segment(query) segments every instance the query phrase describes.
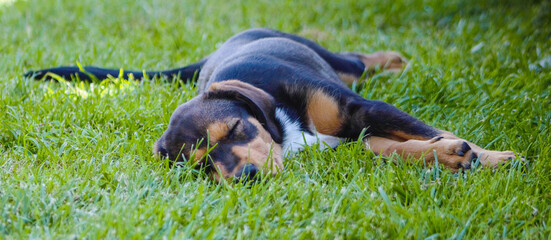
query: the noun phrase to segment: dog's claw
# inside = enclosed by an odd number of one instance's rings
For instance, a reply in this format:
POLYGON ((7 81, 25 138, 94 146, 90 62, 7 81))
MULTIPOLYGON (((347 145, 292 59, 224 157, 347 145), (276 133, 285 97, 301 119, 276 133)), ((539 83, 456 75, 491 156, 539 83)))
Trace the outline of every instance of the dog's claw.
POLYGON ((429 141, 432 143, 434 143, 444 138, 443 136, 438 136, 433 138, 429 141))
POLYGON ((470 162, 471 160, 471 162, 476 160, 478 156, 473 152, 471 155, 470 162))

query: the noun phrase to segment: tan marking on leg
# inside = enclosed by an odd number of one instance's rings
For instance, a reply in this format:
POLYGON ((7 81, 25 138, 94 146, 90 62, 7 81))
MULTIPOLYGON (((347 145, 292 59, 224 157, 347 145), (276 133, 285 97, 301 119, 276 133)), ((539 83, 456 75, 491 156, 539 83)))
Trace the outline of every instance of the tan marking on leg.
POLYGON ((341 129, 342 121, 340 116, 338 104, 334 98, 328 95, 321 90, 317 90, 309 97, 308 101, 307 110, 308 116, 313 123, 315 127, 318 132, 327 135, 333 135, 337 133, 341 129))
POLYGON ((496 167, 508 161, 517 157, 512 151, 493 151, 484 149, 477 145, 456 136, 452 133, 444 130, 440 130, 439 136, 444 139, 436 141, 424 139, 421 137, 404 133, 400 131, 391 132, 394 136, 390 138, 370 137, 366 144, 377 154, 387 156, 395 152, 404 157, 411 156, 418 158, 424 155, 426 160, 430 162, 434 161, 434 155, 431 150, 436 150, 439 162, 442 163, 453 171, 457 171, 457 162, 466 165, 473 152, 478 158, 483 167, 496 167), (458 152, 463 143, 468 144, 471 150, 467 152, 460 158, 456 157, 458 152))
POLYGON ((228 133, 229 130, 226 122, 217 122, 210 124, 207 128, 207 129, 209 136, 209 141, 212 143, 218 142, 220 140, 226 137, 228 133))
POLYGON ((368 138, 366 143, 373 152, 379 155, 388 156, 395 152, 403 158, 413 157, 414 158, 419 158, 423 157, 429 164, 435 161, 434 151, 436 151, 436 157, 438 158, 438 162, 454 172, 459 170, 461 166, 466 167, 470 167, 472 154, 472 150, 461 152, 463 145, 466 141, 446 139, 432 140, 418 140, 398 141, 386 138, 372 136, 368 138))
POLYGON ((400 71, 407 65, 407 61, 400 53, 391 51, 387 51, 385 52, 376 52, 372 54, 358 54, 361 60, 364 64, 367 69, 372 70, 379 69, 389 71, 400 71))
MULTIPOLYGON (((372 54, 354 53, 355 52, 343 53, 346 55, 353 56, 359 59, 364 65, 369 74, 373 74, 377 70, 383 70, 393 72, 401 72, 407 64, 407 60, 399 53, 391 51, 385 52, 377 52, 372 54)), ((338 72, 337 74, 341 81, 350 86, 355 82, 358 82, 363 79, 348 73, 338 72)))
POLYGON ((391 131, 391 139, 394 139, 399 141, 416 140, 426 140, 431 139, 423 136, 409 134, 402 131, 391 131))
POLYGON ((337 74, 341 81, 350 86, 351 85, 355 82, 358 82, 360 79, 352 74, 345 73, 339 72, 337 74))

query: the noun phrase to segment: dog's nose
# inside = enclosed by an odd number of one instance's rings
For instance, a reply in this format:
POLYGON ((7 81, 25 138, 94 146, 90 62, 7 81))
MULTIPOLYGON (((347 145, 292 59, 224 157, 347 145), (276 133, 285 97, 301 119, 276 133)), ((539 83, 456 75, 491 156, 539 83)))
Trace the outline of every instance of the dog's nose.
POLYGON ((251 164, 247 164, 243 166, 239 179, 245 181, 255 180, 256 179, 255 177, 257 174, 259 170, 258 169, 255 165, 251 164))
POLYGON ((252 177, 256 175, 258 171, 258 169, 255 165, 251 164, 245 164, 242 171, 242 176, 248 176, 252 177))

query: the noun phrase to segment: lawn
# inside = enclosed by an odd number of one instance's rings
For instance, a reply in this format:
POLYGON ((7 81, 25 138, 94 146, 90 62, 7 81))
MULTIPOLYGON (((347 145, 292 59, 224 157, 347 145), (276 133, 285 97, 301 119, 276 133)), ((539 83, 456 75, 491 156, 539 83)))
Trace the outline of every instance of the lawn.
POLYGON ((0 226, 0 239, 97 238, 133 239, 152 238, 207 238, 222 239, 247 238, 294 239, 421 238, 436 239, 550 238, 551 225, 551 3, 547 1, 410 0, 406 1, 349 0, 337 1, 278 1, 110 0, 0 0, 0 226), (366 98, 384 100, 439 128, 449 130, 484 147, 499 150, 513 150, 527 158, 524 162, 516 160, 496 170, 477 168, 456 175, 439 167, 427 168, 419 159, 410 164, 397 157, 382 159, 363 149, 361 142, 353 141, 332 150, 321 151, 315 146, 285 160, 285 172, 263 183, 254 185, 213 183, 205 174, 190 167, 172 168, 152 155, 152 146, 167 126, 172 110, 195 95, 195 85, 159 79, 140 81, 113 79, 96 83, 54 81, 43 82, 22 78, 25 71, 61 65, 91 65, 116 68, 156 70, 182 66, 201 59, 234 34, 252 27, 268 27, 307 36, 333 51, 373 52, 379 50, 397 50, 411 60, 402 74, 377 73, 352 88, 366 98))

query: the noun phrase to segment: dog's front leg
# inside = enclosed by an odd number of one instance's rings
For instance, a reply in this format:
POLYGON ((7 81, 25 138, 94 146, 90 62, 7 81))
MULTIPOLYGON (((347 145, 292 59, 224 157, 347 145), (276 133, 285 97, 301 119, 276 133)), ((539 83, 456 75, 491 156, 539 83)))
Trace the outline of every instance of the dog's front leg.
POLYGON ((470 169, 472 162, 476 155, 465 141, 458 139, 446 139, 442 137, 438 137, 428 140, 418 140, 414 139, 403 141, 392 140, 388 138, 373 136, 368 136, 364 141, 368 149, 372 150, 375 154, 383 156, 389 156, 395 153, 406 159, 412 157, 417 159, 422 158, 428 163, 432 163, 437 161, 454 172, 458 171, 460 169, 470 169))
POLYGON ((367 128, 368 139, 365 141, 376 154, 389 155, 395 152, 405 157, 409 156, 418 157, 424 156, 427 161, 434 161, 435 154, 439 161, 452 170, 456 170, 460 168, 470 168, 470 161, 478 156, 483 166, 496 166, 515 157, 514 153, 510 151, 492 151, 486 150, 470 142, 460 138, 447 131, 440 130, 428 125, 391 105, 385 102, 360 99, 355 99, 348 102, 343 110, 343 114, 346 119, 339 133, 340 137, 357 138, 363 129, 367 128))

